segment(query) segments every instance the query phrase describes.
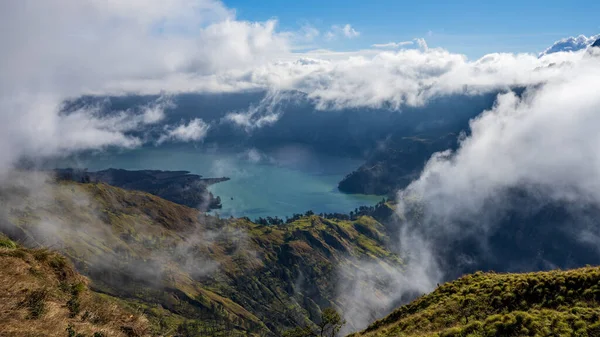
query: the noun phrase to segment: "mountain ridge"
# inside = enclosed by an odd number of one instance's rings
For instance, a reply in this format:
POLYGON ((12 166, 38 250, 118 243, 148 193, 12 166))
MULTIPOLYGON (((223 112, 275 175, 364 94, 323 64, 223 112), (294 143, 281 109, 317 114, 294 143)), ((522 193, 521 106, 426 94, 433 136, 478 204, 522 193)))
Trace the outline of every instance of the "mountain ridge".
POLYGON ((441 285, 431 293, 423 296, 397 309, 385 318, 374 322, 365 330, 350 336, 443 336, 525 336, 556 335, 597 336, 600 332, 600 267, 587 267, 580 269, 519 274, 475 273, 441 285))
POLYGON ((28 246, 55 246, 73 261, 77 269, 91 279, 94 290, 135 303, 152 323, 152 331, 158 333, 187 328, 205 331, 207 323, 220 326, 223 332, 228 325, 240 333, 271 336, 298 325, 314 325, 320 317, 320 310, 329 307, 342 307, 350 294, 341 294, 336 291, 340 282, 352 282, 360 265, 357 261, 368 261, 395 270, 401 268, 403 262, 384 246, 389 239, 384 226, 371 217, 362 216, 354 220, 327 219, 314 215, 304 216, 282 226, 267 226, 255 224, 247 219, 224 219, 203 215, 197 210, 173 203, 147 193, 122 189, 101 183, 43 182, 30 186, 35 179, 27 174, 22 179, 23 185, 0 191, 0 199, 8 213, 2 223, 2 232, 28 246))

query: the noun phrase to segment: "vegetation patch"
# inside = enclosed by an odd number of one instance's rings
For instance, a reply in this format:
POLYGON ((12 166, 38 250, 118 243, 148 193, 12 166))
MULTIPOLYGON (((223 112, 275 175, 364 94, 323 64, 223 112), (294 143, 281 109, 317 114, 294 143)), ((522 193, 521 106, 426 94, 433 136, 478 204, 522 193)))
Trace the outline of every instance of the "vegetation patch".
POLYGON ((27 308, 29 312, 29 317, 27 318, 33 319, 37 319, 41 317, 46 311, 46 301, 48 297, 49 293, 47 289, 39 289, 30 292, 25 299, 24 304, 27 308))
POLYGON ((385 318, 374 323, 356 336, 440 336, 449 337, 472 336, 598 336, 600 324, 600 267, 590 267, 567 271, 556 271, 520 274, 476 273, 442 285, 433 292, 399 308, 385 318))

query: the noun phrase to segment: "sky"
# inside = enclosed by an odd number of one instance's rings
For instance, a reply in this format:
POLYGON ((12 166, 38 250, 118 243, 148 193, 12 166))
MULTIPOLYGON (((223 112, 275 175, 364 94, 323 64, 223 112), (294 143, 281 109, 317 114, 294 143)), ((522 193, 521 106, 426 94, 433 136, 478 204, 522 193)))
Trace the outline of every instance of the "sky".
POLYGON ((226 0, 225 4, 236 11, 237 17, 242 20, 260 21, 277 18, 281 29, 296 30, 303 26, 312 26, 321 32, 321 38, 334 25, 350 24, 359 34, 356 38, 331 41, 320 40, 307 45, 339 50, 350 50, 360 48, 367 48, 371 45, 410 40, 414 38, 426 38, 430 47, 442 47, 457 53, 462 53, 474 59, 493 52, 540 52, 559 38, 581 35, 594 35, 600 33, 600 22, 597 17, 600 10, 600 1, 562 1, 548 0, 520 1, 516 0, 496 1, 406 1, 384 0, 367 1, 361 0, 315 0, 293 1, 271 0, 226 0))

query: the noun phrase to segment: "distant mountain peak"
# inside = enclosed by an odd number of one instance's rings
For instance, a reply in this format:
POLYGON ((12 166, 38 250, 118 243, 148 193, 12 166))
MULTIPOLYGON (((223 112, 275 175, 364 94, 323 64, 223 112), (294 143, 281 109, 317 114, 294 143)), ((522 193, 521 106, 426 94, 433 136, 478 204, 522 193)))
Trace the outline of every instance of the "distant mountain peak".
POLYGON ((550 54, 560 52, 566 52, 570 51, 572 52, 588 48, 590 46, 598 46, 600 38, 600 34, 588 37, 584 35, 580 35, 576 37, 572 37, 564 38, 555 42, 554 44, 543 51, 539 56, 541 57, 550 54))
POLYGON ((600 47, 600 37, 590 46, 595 47, 600 47))

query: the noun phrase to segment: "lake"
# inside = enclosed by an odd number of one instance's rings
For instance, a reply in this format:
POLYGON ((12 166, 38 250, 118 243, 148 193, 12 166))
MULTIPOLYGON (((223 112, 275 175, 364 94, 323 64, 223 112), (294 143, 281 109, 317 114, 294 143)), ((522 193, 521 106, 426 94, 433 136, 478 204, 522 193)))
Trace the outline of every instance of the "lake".
POLYGON ((212 212, 225 217, 232 216, 236 217, 247 216, 253 219, 260 217, 275 216, 282 218, 311 210, 317 213, 347 213, 362 205, 373 205, 382 199, 382 196, 350 195, 340 193, 337 189, 337 183, 347 174, 358 167, 362 162, 358 160, 325 155, 318 155, 299 146, 286 146, 264 153, 252 149, 238 152, 199 148, 187 145, 174 146, 147 147, 128 151, 106 152, 80 157, 62 165, 85 167, 92 171, 110 168, 119 168, 133 170, 149 169, 170 170, 184 170, 207 177, 228 177, 232 180, 213 185, 208 189, 216 196, 221 196, 223 208, 212 212))

